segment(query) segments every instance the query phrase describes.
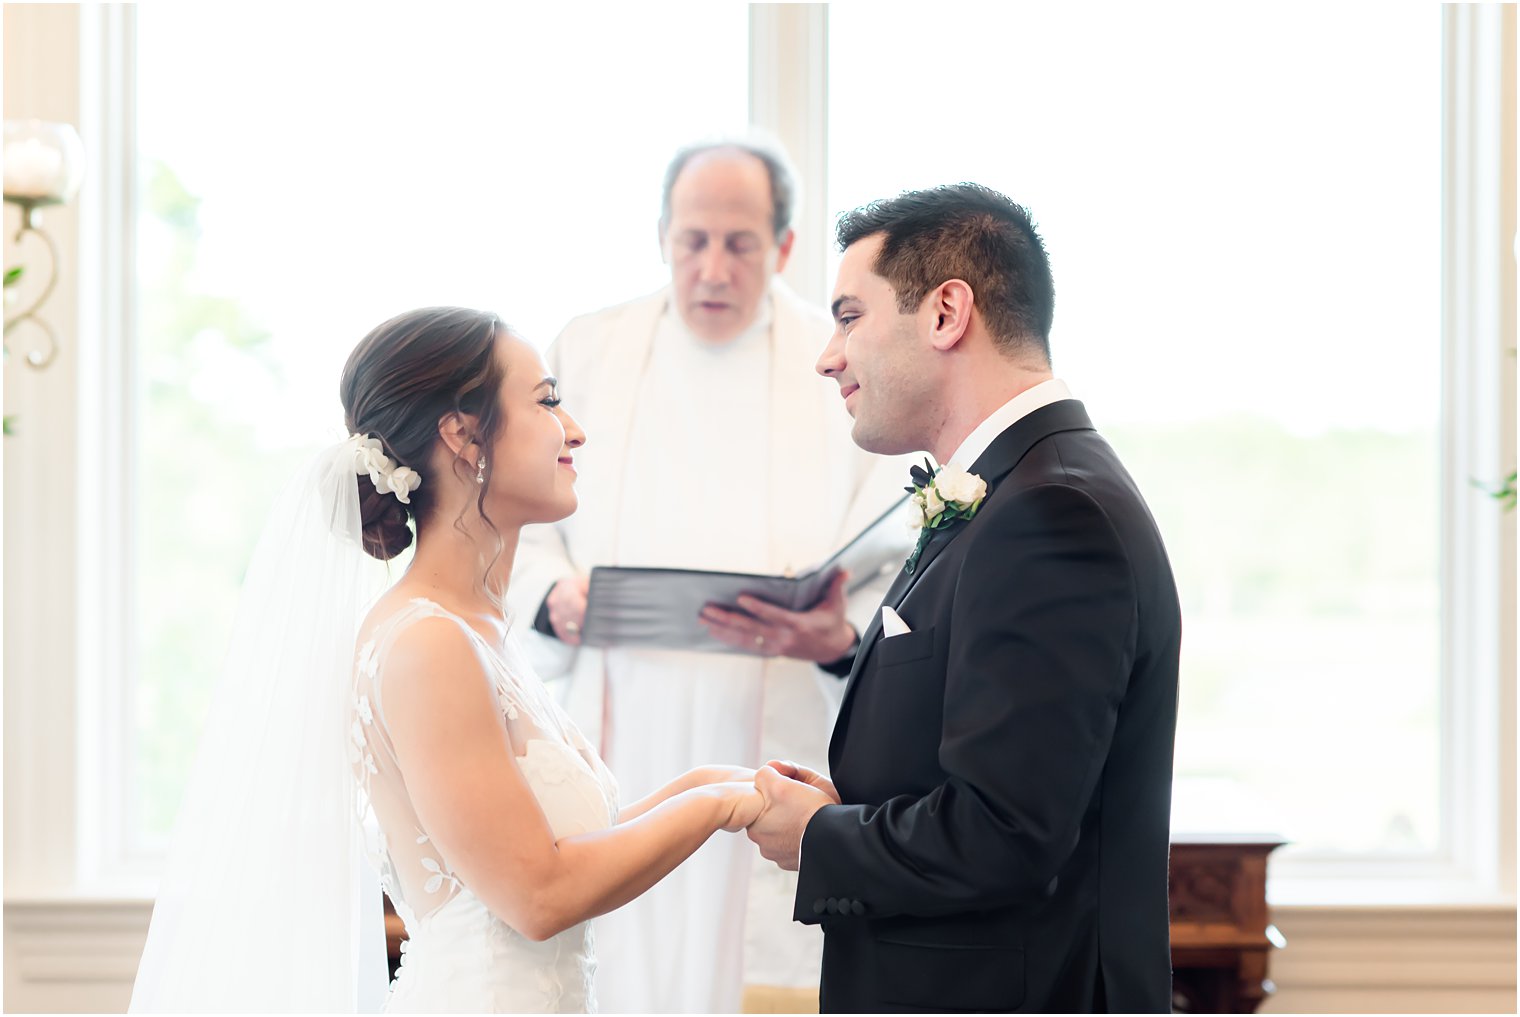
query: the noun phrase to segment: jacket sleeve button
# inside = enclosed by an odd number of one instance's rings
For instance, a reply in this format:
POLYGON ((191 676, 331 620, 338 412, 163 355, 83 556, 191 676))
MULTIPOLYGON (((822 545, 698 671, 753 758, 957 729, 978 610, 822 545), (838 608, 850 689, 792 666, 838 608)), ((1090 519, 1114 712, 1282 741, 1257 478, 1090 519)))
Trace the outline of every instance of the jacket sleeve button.
POLYGON ((814 914, 820 915, 824 913, 826 909, 826 903, 824 899, 820 898, 813 901, 813 910, 814 914))

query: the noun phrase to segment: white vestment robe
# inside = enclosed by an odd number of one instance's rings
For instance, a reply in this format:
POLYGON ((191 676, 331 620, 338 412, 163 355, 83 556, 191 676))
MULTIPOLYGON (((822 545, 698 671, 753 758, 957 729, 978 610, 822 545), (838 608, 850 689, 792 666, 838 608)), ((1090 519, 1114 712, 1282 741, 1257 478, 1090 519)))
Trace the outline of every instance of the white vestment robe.
MULTIPOLYGON (((812 371, 833 324, 776 280, 756 322, 739 338, 719 348, 703 344, 683 326, 666 291, 572 321, 546 356, 569 411, 587 432, 587 444, 576 453, 580 510, 562 523, 524 529, 508 598, 525 630, 553 583, 601 564, 769 572, 800 571, 820 562, 901 496, 907 466, 861 452, 849 439, 850 422, 834 385, 812 371)), ((546 681, 564 677, 566 706, 617 776, 624 802, 638 799, 693 766, 716 762, 755 766, 770 758, 791 758, 825 771, 827 741, 844 682, 807 663, 729 654, 642 650, 576 650, 532 633, 525 637, 546 681)), ((795 877, 763 861, 744 835, 718 834, 650 893, 596 922, 599 1007, 621 1012, 737 1012, 744 984, 816 985, 821 944, 818 932, 790 921, 795 877)), ((864 631, 893 570, 851 596, 850 617, 864 631)), ((913 535, 903 527, 905 555, 913 535)))

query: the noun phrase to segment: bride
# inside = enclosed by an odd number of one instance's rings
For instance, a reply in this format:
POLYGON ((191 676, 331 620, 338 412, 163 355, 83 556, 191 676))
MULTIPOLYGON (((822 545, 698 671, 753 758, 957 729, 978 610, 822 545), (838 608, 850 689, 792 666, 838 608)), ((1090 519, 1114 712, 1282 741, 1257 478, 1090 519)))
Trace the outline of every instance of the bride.
POLYGON ((617 908, 652 887, 718 831, 742 831, 764 806, 749 769, 713 766, 688 772, 643 800, 619 807, 614 779, 523 659, 502 605, 521 526, 560 520, 576 509, 574 453, 585 441, 535 350, 488 312, 431 307, 399 316, 374 329, 353 351, 342 374, 341 394, 351 438, 321 454, 282 497, 250 564, 232 644, 186 797, 133 993, 132 1011, 334 1011, 378 1008, 385 988, 378 893, 365 881, 367 856, 409 932, 400 971, 383 1002, 388 1012, 594 1011, 591 918, 617 908), (417 547, 407 572, 374 600, 372 568, 412 544, 417 547))

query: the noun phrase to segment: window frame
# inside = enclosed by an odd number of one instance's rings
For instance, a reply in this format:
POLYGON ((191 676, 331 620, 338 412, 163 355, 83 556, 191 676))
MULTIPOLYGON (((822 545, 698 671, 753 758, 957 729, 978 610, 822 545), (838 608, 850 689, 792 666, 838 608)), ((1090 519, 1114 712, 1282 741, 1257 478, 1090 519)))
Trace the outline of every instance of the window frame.
MULTIPOLYGON (((30 719, 7 721, 7 825, 28 841, 14 840, 5 874, 7 899, 52 891, 142 894, 151 887, 157 857, 133 844, 128 829, 133 720, 133 510, 140 480, 133 469, 138 415, 133 374, 134 12, 129 5, 80 5, 71 59, 28 70, 44 91, 63 74, 78 77, 77 118, 93 161, 77 206, 78 232, 58 231, 65 264, 78 265, 77 292, 66 316, 67 286, 55 298, 55 321, 78 345, 17 405, 48 443, 6 440, 6 487, 76 509, 44 520, 25 542, 13 538, 4 571, 14 594, 7 608, 6 700, 30 719), (59 447, 75 449, 74 464, 59 473, 59 447), (37 591, 37 599, 18 602, 16 590, 37 591)), ((1504 515, 1472 482, 1504 475, 1515 461, 1515 271, 1515 12, 1513 6, 1446 5, 1443 10, 1443 187, 1442 654, 1443 852, 1435 860, 1400 862, 1353 856, 1285 861, 1273 867, 1273 902, 1320 904, 1514 900, 1515 888, 1515 515, 1504 515)), ((822 5, 751 4, 751 112, 755 123, 774 132, 795 156, 805 199, 788 279, 810 300, 826 298, 830 218, 822 205, 827 177, 827 9, 822 5)))

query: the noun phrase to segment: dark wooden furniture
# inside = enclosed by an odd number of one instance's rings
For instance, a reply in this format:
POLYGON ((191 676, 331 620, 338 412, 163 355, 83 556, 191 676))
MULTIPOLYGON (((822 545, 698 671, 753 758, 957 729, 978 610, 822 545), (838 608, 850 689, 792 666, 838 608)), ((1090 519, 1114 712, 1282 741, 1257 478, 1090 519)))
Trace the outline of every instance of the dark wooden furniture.
MULTIPOLYGON (((1268 976, 1269 951, 1285 944, 1268 919, 1266 899, 1266 864, 1269 853, 1285 842, 1272 837, 1196 836, 1174 837, 1170 859, 1170 900, 1174 1011, 1186 1013, 1253 1013, 1273 988, 1268 976)), ((385 900, 387 944, 392 976, 398 964, 405 927, 385 900)))
POLYGON ((390 898, 387 895, 384 899, 384 913, 387 949, 387 957, 391 980, 395 979, 400 962, 401 944, 407 937, 404 924, 393 908, 390 898))
POLYGON ((1266 836, 1178 836, 1173 838, 1170 859, 1170 925, 1173 966, 1173 1009, 1185 1013, 1254 1013, 1273 988, 1267 973, 1270 950, 1285 945, 1281 934, 1269 923, 1266 899, 1267 856, 1285 841, 1266 836))

